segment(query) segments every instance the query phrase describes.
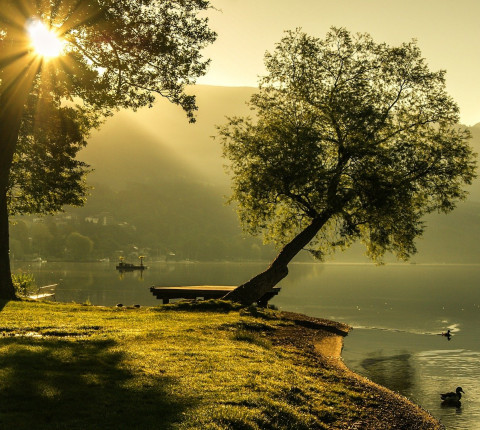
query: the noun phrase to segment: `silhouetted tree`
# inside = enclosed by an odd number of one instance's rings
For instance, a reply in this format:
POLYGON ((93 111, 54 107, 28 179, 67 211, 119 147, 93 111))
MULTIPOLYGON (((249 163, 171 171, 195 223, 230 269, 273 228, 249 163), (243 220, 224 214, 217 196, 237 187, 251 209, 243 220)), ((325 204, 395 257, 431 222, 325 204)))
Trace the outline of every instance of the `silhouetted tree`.
POLYGON ((458 107, 445 91, 445 71, 433 72, 429 70, 415 41, 395 47, 375 43, 369 35, 352 36, 344 29, 332 28, 324 40, 308 36, 300 31, 287 33, 272 53, 267 53, 265 59, 268 74, 261 80, 259 93, 252 96, 250 104, 257 118, 230 118, 227 124, 219 129, 225 157, 229 160, 233 183, 231 201, 237 202, 239 217, 246 231, 253 234, 264 233, 264 238, 280 247, 281 251, 268 269, 227 295, 227 299, 248 303, 253 303, 288 274, 287 266, 297 253, 306 248, 317 258, 358 241, 365 243, 370 258, 380 260, 387 251, 407 260, 416 250, 414 241, 424 231, 423 216, 433 211, 450 212, 455 206, 455 202, 465 197, 464 184, 470 184, 474 176, 475 158, 468 144, 469 132, 458 125, 458 107))
POLYGON ((186 95, 183 88, 205 73, 208 62, 201 58, 201 49, 215 39, 215 34, 208 27, 207 19, 199 17, 199 13, 209 8, 209 0, 41 0, 0 0, 0 298, 14 298, 14 289, 11 281, 8 242, 8 199, 13 210, 23 212, 37 211, 50 212, 57 210, 63 204, 81 204, 85 193, 85 186, 82 182, 87 166, 72 160, 90 130, 118 108, 137 108, 151 105, 156 95, 160 95, 181 106, 191 121, 196 108, 194 96, 186 95), (26 25, 32 20, 40 20, 66 42, 61 57, 48 59, 32 49, 26 25), (10 175, 14 162, 17 175, 10 175))

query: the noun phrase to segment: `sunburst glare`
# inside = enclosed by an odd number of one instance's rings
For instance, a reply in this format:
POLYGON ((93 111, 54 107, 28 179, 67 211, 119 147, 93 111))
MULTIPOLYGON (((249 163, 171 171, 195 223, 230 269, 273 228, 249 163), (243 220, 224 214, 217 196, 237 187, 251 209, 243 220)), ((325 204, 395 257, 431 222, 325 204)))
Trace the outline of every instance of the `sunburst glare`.
POLYGON ((27 30, 31 40, 31 44, 36 54, 45 58, 46 59, 57 57, 61 54, 64 48, 64 41, 53 31, 40 21, 35 20, 28 23, 27 30))

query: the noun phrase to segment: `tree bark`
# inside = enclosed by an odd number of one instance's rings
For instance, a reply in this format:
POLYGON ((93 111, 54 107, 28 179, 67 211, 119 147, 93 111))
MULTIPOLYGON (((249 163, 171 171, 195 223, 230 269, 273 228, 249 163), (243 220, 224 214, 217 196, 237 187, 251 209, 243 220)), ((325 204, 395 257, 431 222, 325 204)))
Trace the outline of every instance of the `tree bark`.
POLYGON ((260 300, 262 296, 272 290, 272 288, 288 275, 288 265, 293 258, 311 241, 330 218, 333 214, 327 211, 312 220, 311 224, 300 233, 285 246, 267 269, 251 279, 223 297, 223 299, 241 303, 245 305, 250 305, 260 300))
POLYGON ((11 300, 15 298, 15 290, 12 282, 11 275, 9 251, 9 231, 6 195, 3 184, 0 196, 0 299, 11 300))
POLYGON ((9 103, 7 94, 3 93, 0 96, 0 128, 0 143, 1 147, 0 158, 0 299, 5 299, 10 300, 15 298, 15 291, 11 277, 9 246, 9 220, 7 196, 10 170, 11 169, 19 133, 21 118, 21 113, 9 103))
POLYGON ((15 298, 15 291, 11 277, 9 246, 9 220, 7 194, 9 183, 9 177, 18 140, 22 118, 25 106, 35 75, 40 67, 26 57, 22 58, 17 58, 3 70, 0 97, 0 299, 10 300, 15 298))

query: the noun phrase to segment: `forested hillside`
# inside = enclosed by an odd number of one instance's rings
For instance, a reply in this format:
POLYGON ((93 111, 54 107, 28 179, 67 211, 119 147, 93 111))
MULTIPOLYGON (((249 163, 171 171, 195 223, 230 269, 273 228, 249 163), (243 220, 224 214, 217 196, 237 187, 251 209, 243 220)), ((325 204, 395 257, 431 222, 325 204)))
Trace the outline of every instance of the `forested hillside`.
MULTIPOLYGON (((68 208, 64 214, 44 218, 24 217, 11 227, 11 245, 13 258, 84 259, 116 258, 121 254, 131 258, 142 253, 153 259, 229 260, 270 258, 273 252, 272 248, 263 246, 260 239, 243 237, 233 206, 225 206, 225 197, 229 191, 229 179, 224 171, 219 142, 212 138, 216 133, 215 125, 223 124, 225 116, 248 115, 249 109, 245 103, 253 92, 254 88, 241 88, 197 86, 192 91, 197 95, 199 108, 196 124, 189 124, 181 109, 161 99, 152 109, 144 109, 137 112, 119 112, 90 137, 89 144, 79 156, 95 170, 86 178, 92 188, 90 197, 83 208, 68 208)), ((427 229, 423 239, 418 242, 419 253, 412 259, 417 262, 480 262, 480 182, 478 178, 471 190, 470 198, 449 215, 431 215, 427 220, 427 229)), ((335 256, 335 261, 364 261, 363 250, 358 246, 342 255, 335 256)), ((480 123, 471 129, 474 136, 472 144, 480 153, 480 123)))

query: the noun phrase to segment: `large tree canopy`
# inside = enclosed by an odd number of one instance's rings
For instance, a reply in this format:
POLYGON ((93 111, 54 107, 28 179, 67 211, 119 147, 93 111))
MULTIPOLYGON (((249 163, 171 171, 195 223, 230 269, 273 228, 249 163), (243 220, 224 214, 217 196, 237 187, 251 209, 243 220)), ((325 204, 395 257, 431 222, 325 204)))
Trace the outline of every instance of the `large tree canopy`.
POLYGON ((151 106, 156 96, 162 96, 183 107, 190 121, 194 121, 195 98, 185 93, 185 86, 194 83, 197 78, 205 73, 208 63, 201 55, 202 48, 214 41, 216 35, 208 27, 208 19, 200 14, 210 7, 210 1, 203 0, 0 0, 0 297, 7 298, 13 297, 8 254, 8 203, 12 212, 51 212, 60 209, 63 204, 80 204, 85 194, 84 175, 88 167, 75 160, 75 155, 84 144, 89 131, 118 108, 136 109, 143 106, 151 106), (61 55, 52 59, 33 48, 31 37, 31 24, 41 22, 48 31, 54 32, 61 42, 61 55))
POLYGON ((459 125, 458 107, 445 90, 445 71, 431 72, 414 41, 397 47, 374 43, 369 35, 351 35, 347 30, 333 28, 323 40, 306 35, 300 31, 287 32, 272 54, 267 52, 265 61, 268 74, 260 81, 260 91, 249 100, 256 118, 232 118, 220 130, 225 156, 229 161, 233 184, 232 201, 238 202, 238 212, 244 228, 252 234, 263 232, 266 240, 275 242, 282 250, 269 269, 235 290, 228 298, 248 302, 254 301, 287 274, 287 264, 301 250, 306 248, 319 258, 339 247, 343 248, 358 240, 364 243, 371 258, 378 260, 388 251, 405 260, 416 251, 415 240, 424 230, 423 216, 434 211, 449 212, 466 194, 464 186, 472 181, 476 164, 474 155, 468 144, 469 132, 459 125))
POLYGON ((86 143, 85 138, 92 127, 91 116, 80 109, 61 105, 44 94, 38 94, 38 89, 31 92, 26 104, 12 166, 9 177, 8 200, 8 207, 10 215, 32 213, 53 213, 62 209, 64 205, 78 206, 83 204, 88 189, 85 180, 85 175, 88 171, 88 165, 76 159, 76 154, 86 143))
POLYGON ((194 83, 196 78, 204 74, 209 61, 202 60, 200 50, 215 39, 215 33, 209 30, 207 18, 200 18, 197 14, 209 7, 209 0, 40 0, 34 2, 22 0, 0 0, 0 26, 2 38, 1 74, 4 87, 10 83, 2 76, 11 70, 9 79, 16 82, 19 78, 17 71, 35 67, 37 74, 47 67, 52 90, 59 96, 69 99, 78 98, 84 104, 104 112, 117 107, 135 108, 151 104, 158 93, 183 107, 191 119, 195 108, 194 97, 184 94, 185 85, 194 83), (58 60, 45 62, 32 51, 27 27, 29 23, 38 20, 44 23, 66 42, 63 54, 58 60))

